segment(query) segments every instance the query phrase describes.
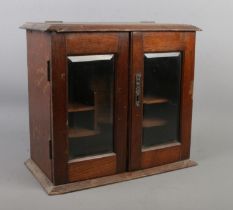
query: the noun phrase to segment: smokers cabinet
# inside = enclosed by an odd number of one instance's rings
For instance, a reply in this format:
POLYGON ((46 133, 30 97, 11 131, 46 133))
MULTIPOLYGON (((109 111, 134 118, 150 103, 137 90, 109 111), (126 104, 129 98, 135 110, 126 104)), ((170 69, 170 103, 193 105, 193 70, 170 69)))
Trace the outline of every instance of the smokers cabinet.
POLYGON ((195 162, 190 160, 190 145, 195 47, 195 35, 199 28, 189 25, 142 23, 110 23, 94 24, 53 22, 44 23, 27 23, 22 26, 27 32, 28 82, 29 94, 30 150, 31 158, 26 161, 26 165, 44 188, 50 194, 58 194, 141 177, 193 166, 195 162))

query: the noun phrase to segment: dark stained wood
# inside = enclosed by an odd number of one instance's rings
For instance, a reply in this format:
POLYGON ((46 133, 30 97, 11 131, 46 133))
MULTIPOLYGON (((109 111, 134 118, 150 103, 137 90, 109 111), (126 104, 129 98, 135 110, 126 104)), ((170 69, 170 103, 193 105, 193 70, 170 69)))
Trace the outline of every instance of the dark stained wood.
POLYGON ((118 23, 68 23, 58 22, 54 21, 56 22, 33 23, 26 23, 19 28, 30 30, 36 30, 50 32, 60 32, 58 33, 67 32, 95 32, 100 31, 104 32, 115 31, 119 32, 120 31, 124 31, 128 32, 133 31, 200 31, 200 29, 196 27, 191 25, 181 24, 160 24, 152 22, 144 22, 118 23))
POLYGON ((116 33, 72 33, 66 35, 67 53, 69 55, 76 54, 80 54, 84 55, 87 54, 91 54, 106 53, 104 54, 110 53, 117 52, 118 48, 118 40, 119 42, 118 34, 116 33))
MULTIPOLYGON (((128 97, 128 76, 129 37, 128 33, 123 32, 121 33, 94 33, 70 34, 66 35, 66 51, 67 55, 80 54, 100 54, 115 53, 115 69, 113 102, 114 112, 113 110, 114 116, 113 118, 114 122, 114 151, 116 155, 115 159, 111 158, 111 163, 106 165, 112 173, 114 166, 114 173, 118 173, 122 172, 126 170, 127 148, 127 129, 128 97)), ((94 130, 84 131, 80 133, 70 129, 69 136, 72 137, 80 135, 84 136, 97 134, 99 132, 94 130)), ((72 164, 72 171, 79 171, 80 164, 89 166, 89 160, 84 160, 81 162, 72 164)), ((102 165, 102 159, 91 160, 97 165, 102 165)), ((79 179, 81 175, 84 180, 85 175, 76 174, 78 175, 73 175, 72 181, 76 178, 79 179)), ((94 177, 99 176, 99 172, 92 170, 92 176, 94 177)), ((102 121, 106 121, 107 119, 101 118, 101 113, 99 113, 97 119, 102 121)), ((96 113, 101 111, 98 107, 98 101, 96 101, 96 107, 95 109, 96 113)), ((102 85, 98 83, 98 88, 103 88, 102 85)), ((88 179, 89 177, 88 173, 86 179, 88 179)), ((97 100, 97 94, 96 97, 97 100)))
POLYGON ((114 90, 114 82, 116 78, 114 78, 116 74, 114 74, 114 65, 113 65, 111 70, 113 74, 108 74, 106 71, 106 75, 101 77, 96 78, 94 82, 92 83, 95 90, 94 99, 95 108, 94 123, 94 127, 97 128, 99 123, 110 124, 114 123, 113 122, 114 114, 114 103, 113 96, 115 95, 114 90), (103 104, 108 104, 107 108, 106 105, 104 108, 103 104), (110 114, 105 114, 108 113, 110 114))
MULTIPOLYGON (((142 33, 140 32, 134 32, 132 33, 131 34, 131 52, 130 63, 131 61, 130 68, 130 93, 129 102, 130 106, 129 119, 129 166, 128 170, 133 170, 140 169, 141 165, 141 146, 142 126, 142 117, 143 109, 142 100, 140 107, 136 107, 135 102, 135 78, 137 73, 141 73, 142 75, 141 81, 143 81, 144 68, 143 51, 142 33)), ((143 98, 143 88, 141 85, 141 94, 143 98)))
POLYGON ((176 144, 170 144, 166 147, 160 148, 159 146, 158 148, 154 147, 148 149, 144 149, 142 152, 141 159, 141 168, 148 168, 152 167, 166 164, 179 161, 181 156, 181 146, 182 145, 174 143, 176 144))
POLYGON ((53 166, 54 182, 56 185, 63 184, 68 182, 68 178, 67 174, 68 170, 68 154, 67 131, 67 72, 66 47, 65 34, 60 34, 52 33, 52 41, 51 45, 52 53, 51 65, 52 81, 52 108, 53 130, 52 148, 53 150, 53 166))
POLYGON ((142 125, 143 127, 147 127, 148 129, 148 127, 161 126, 166 124, 167 122, 166 120, 158 118, 147 118, 143 119, 142 125))
MULTIPOLYGON (((190 148, 191 127, 192 107, 192 88, 193 80, 195 36, 195 32, 134 32, 132 36, 131 70, 131 96, 130 100, 131 104, 131 118, 132 128, 131 126, 129 141, 131 141, 130 150, 131 150, 130 157, 130 163, 135 164, 141 159, 140 166, 137 163, 137 168, 144 168, 156 166, 189 158, 190 148), (142 131, 142 127, 147 127, 165 124, 167 122, 156 120, 144 119, 142 125, 141 124, 143 114, 142 109, 135 106, 134 99, 135 84, 134 83, 135 71, 141 72, 143 81, 143 54, 149 52, 169 52, 171 51, 181 51, 183 55, 182 77, 181 86, 181 96, 180 119, 180 139, 181 145, 171 146, 162 149, 154 148, 141 152, 142 144, 141 145, 142 131), (142 38, 138 37, 140 33, 142 38)), ((143 92, 141 96, 143 99, 143 92)))
POLYGON ((108 176, 92 179, 81 181, 55 186, 53 184, 40 169, 33 161, 29 159, 25 163, 26 166, 34 176, 41 185, 46 192, 50 195, 55 195, 67 193, 79 190, 81 190, 95 187, 102 186, 109 184, 126 181, 143 177, 148 176, 164 173, 180 169, 182 169, 195 166, 198 164, 197 163, 191 160, 186 160, 173 163, 141 170, 131 172, 127 172, 119 174, 108 176))
MULTIPOLYGON (((45 22, 47 23, 27 23, 21 27, 27 29, 29 96, 31 158, 25 164, 49 194, 59 194, 132 179, 192 166, 197 164, 189 160, 190 155, 190 148, 194 70, 195 40, 195 32, 201 29, 191 25, 171 24, 141 23, 57 23, 45 22), (147 96, 143 97, 144 65, 144 53, 161 52, 168 52, 172 51, 182 51, 182 71, 180 111, 180 143, 175 140, 171 143, 147 148, 142 148, 142 127, 161 126, 166 124, 166 120, 156 119, 143 119, 143 104, 153 104, 167 103, 168 99, 147 96), (114 54, 115 72, 113 83, 114 91, 109 98, 106 93, 95 95, 93 106, 81 104, 68 104, 68 78, 67 55, 94 55, 96 54, 114 54), (113 121, 113 133, 114 145, 112 153, 73 159, 69 160, 68 138, 93 135, 98 134, 97 119, 104 123, 113 121), (68 129, 68 112, 94 111, 94 130, 76 130, 68 129), (135 78, 137 73, 142 73, 142 82, 139 108, 135 103, 135 78), (104 111, 99 108, 98 103, 105 100, 110 100, 113 104, 113 118, 103 115, 104 111), (50 60, 50 78, 48 82, 47 65, 50 60), (52 155, 50 151, 50 142, 52 142, 51 147, 52 155)), ((106 90, 105 84, 91 84, 106 90)))
POLYGON ((185 40, 186 45, 185 46, 184 55, 183 53, 184 58, 183 67, 184 71, 182 73, 181 99, 181 112, 180 119, 181 117, 180 126, 181 134, 182 150, 181 159, 188 159, 190 156, 191 135, 192 113, 193 93, 194 71, 195 48, 195 33, 186 33, 185 40))
POLYGON ((51 85, 47 78, 47 63, 50 59, 50 39, 49 35, 44 33, 38 32, 27 32, 27 41, 28 63, 28 70, 29 110, 30 136, 30 148, 31 158, 41 169, 48 177, 51 181, 53 180, 52 173, 52 167, 50 158, 49 145, 49 141, 51 138, 51 110, 50 106, 51 98, 51 85))
POLYGON ((167 103, 168 101, 168 99, 166 98, 157 97, 153 96, 154 97, 150 96, 146 96, 146 98, 144 95, 143 100, 143 104, 156 104, 167 103))
POLYGON ((81 137, 94 136, 100 133, 98 132, 100 131, 96 130, 83 128, 69 128, 68 132, 68 136, 71 137, 81 137))
POLYGON ((127 145, 128 141, 127 137, 128 115, 128 86, 129 64, 129 34, 124 32, 119 34, 119 41, 116 68, 117 73, 115 79, 115 98, 114 96, 115 104, 114 116, 115 124, 114 136, 115 140, 115 151, 117 154, 117 172, 119 173, 127 170, 127 145))
POLYGON ((79 181, 84 180, 105 176, 112 175, 116 173, 116 154, 112 153, 105 155, 94 156, 86 158, 79 158, 68 163, 68 174, 69 182, 79 181))
POLYGON ((185 37, 185 33, 177 32, 156 32, 156 34, 153 32, 145 32, 143 35, 143 41, 144 51, 147 52, 155 52, 155 49, 157 53, 158 52, 175 51, 184 50, 185 46, 185 40, 184 42, 185 37))
POLYGON ((71 103, 73 104, 69 104, 68 107, 68 112, 78 112, 87 111, 91 111, 95 109, 95 107, 93 106, 88 105, 80 103, 71 103))

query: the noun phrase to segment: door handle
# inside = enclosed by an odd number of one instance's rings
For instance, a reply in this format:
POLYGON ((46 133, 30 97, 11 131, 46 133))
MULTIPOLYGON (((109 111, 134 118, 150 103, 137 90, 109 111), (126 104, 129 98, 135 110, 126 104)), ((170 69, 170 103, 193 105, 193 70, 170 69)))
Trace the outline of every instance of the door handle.
POLYGON ((142 74, 140 73, 136 73, 135 78, 135 103, 136 107, 140 107, 141 103, 141 82, 142 74))

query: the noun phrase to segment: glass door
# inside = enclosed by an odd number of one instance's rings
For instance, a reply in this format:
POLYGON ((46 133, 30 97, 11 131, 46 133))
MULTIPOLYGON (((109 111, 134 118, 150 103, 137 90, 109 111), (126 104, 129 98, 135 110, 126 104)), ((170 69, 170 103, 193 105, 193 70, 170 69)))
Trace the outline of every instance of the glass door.
POLYGON ((113 141, 113 123, 114 114, 113 110, 114 100, 114 83, 115 79, 114 54, 108 54, 104 55, 95 55, 73 56, 68 56, 68 130, 69 152, 69 159, 71 160, 82 157, 102 154, 106 154, 114 152, 113 141))
POLYGON ((131 37, 133 47, 131 53, 131 61, 132 65, 131 72, 131 118, 130 145, 131 151, 129 155, 129 169, 132 170, 143 168, 147 168, 174 162, 189 158, 191 116, 192 104, 192 94, 189 89, 192 88, 194 44, 194 37, 192 33, 178 32, 143 32, 134 32, 131 37))
POLYGON ((54 54, 52 62, 54 71, 53 90, 54 94, 53 98, 54 116, 57 120, 54 123, 54 140, 55 144, 54 151, 54 177, 59 177, 56 183, 60 184, 111 175, 122 172, 126 170, 127 151, 127 124, 128 102, 128 63, 128 47, 129 33, 96 33, 74 33, 54 35, 54 45, 53 50, 54 54))
POLYGON ((144 53, 144 62, 143 97, 142 101, 143 111, 143 121, 142 125, 143 129, 142 144, 143 150, 151 147, 165 144, 172 143, 180 142, 179 129, 179 125, 180 119, 179 115, 180 111, 180 90, 182 61, 182 57, 181 52, 166 52, 162 53, 144 53))

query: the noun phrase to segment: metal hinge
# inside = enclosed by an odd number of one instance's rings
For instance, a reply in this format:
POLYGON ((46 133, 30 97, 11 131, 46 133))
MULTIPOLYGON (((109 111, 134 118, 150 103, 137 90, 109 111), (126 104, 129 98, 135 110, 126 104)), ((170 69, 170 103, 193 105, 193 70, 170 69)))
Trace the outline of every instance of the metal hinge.
POLYGON ((52 142, 50 138, 49 143, 49 158, 52 159, 52 142))
POLYGON ((50 64, 50 60, 48 60, 47 63, 47 80, 50 81, 51 79, 51 72, 50 69, 51 71, 50 64))

